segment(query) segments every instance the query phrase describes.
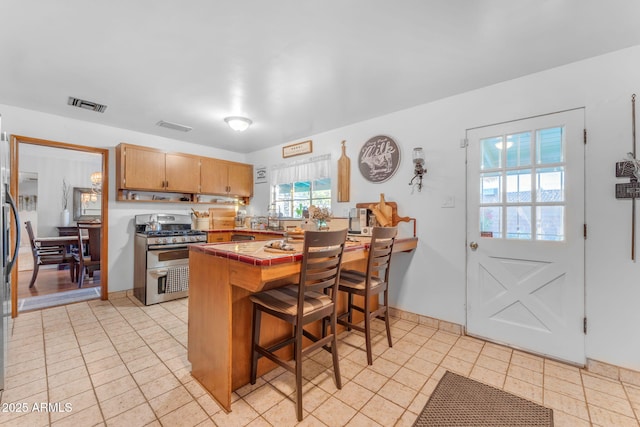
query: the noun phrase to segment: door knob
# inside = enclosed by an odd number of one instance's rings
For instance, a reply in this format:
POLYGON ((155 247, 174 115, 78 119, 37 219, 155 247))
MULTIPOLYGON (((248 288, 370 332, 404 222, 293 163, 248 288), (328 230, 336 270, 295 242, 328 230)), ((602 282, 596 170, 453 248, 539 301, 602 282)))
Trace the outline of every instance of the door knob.
POLYGON ((469 246, 473 251, 477 250, 478 246, 478 243, 476 242, 471 242, 469 245, 469 246))

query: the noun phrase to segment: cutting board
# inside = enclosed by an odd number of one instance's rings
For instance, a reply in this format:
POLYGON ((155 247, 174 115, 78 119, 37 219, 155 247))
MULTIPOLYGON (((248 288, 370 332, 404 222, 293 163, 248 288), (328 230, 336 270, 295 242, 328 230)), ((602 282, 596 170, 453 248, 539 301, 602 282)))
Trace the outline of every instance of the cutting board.
POLYGON ((338 161, 338 191, 337 202, 348 202, 350 199, 350 160, 346 154, 346 149, 345 142, 343 139, 342 143, 342 154, 338 161))
MULTIPOLYGON (((396 226, 400 222, 408 222, 412 219, 409 217, 402 217, 398 216, 397 211, 397 202, 385 202, 386 205, 392 207, 391 224, 392 226, 396 226)), ((370 202, 366 203, 360 203, 356 204, 356 208, 369 208, 370 205, 377 205, 378 202, 370 202)))
POLYGON ((385 217, 392 221, 393 219, 393 208, 389 205, 386 203, 383 192, 382 194, 381 192, 380 197, 379 208, 385 217))

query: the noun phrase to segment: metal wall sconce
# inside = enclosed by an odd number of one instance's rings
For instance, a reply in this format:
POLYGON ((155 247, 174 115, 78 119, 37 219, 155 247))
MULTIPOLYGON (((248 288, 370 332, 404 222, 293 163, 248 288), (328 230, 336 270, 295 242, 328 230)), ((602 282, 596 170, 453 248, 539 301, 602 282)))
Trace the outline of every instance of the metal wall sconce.
POLYGON ((414 182, 417 179, 418 192, 422 190, 422 185, 423 175, 428 171, 424 166, 425 162, 424 153, 422 147, 414 147, 412 156, 414 165, 414 175, 409 184, 410 185, 415 185, 414 182))

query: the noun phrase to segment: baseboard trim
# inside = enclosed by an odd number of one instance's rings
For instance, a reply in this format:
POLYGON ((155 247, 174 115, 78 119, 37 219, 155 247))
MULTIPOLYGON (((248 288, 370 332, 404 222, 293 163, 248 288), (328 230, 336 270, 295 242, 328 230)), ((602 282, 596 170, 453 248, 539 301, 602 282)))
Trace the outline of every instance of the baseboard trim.
POLYGON ((416 323, 422 325, 454 334, 461 335, 465 334, 465 328, 461 325, 431 317, 421 315, 397 309, 398 308, 389 307, 389 311, 391 316, 416 323))
MULTIPOLYGON (((596 374, 611 379, 619 381, 636 386, 640 386, 640 372, 608 363, 587 358, 587 362, 584 369, 590 373, 596 374)), ((391 316, 404 320, 431 327, 440 330, 459 335, 466 335, 466 328, 462 325, 442 320, 405 311, 390 307, 389 310, 391 316)))

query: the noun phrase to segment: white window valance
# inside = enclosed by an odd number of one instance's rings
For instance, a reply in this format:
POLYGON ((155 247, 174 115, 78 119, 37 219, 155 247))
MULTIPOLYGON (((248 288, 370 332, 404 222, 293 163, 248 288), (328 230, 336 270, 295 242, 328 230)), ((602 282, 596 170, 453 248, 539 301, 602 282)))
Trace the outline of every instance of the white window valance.
POLYGON ((330 178, 331 174, 331 154, 325 154, 296 162, 276 165, 273 166, 271 172, 271 185, 285 184, 302 181, 312 181, 320 179, 330 178))

